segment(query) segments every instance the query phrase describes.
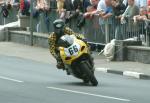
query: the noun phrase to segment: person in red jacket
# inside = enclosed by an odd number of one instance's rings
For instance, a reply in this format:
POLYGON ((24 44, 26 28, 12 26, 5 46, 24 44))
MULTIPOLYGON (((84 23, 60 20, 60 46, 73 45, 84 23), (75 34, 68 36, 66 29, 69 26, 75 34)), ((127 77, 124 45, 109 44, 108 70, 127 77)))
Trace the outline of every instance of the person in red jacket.
POLYGON ((30 14, 29 10, 30 8, 30 0, 20 0, 20 11, 22 15, 26 15, 29 16, 30 14))
POLYGON ((148 17, 150 20, 150 0, 147 0, 147 11, 148 17))

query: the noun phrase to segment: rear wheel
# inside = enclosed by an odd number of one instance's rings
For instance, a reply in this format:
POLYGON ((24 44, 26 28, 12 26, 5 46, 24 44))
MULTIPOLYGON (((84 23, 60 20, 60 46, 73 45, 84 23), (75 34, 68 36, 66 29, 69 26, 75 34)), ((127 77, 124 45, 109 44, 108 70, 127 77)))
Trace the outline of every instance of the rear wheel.
POLYGON ((87 79, 91 82, 93 86, 97 86, 98 85, 98 81, 97 81, 95 76, 94 75, 94 74, 91 70, 87 63, 85 61, 83 64, 82 62, 80 66, 82 71, 85 75, 87 79))

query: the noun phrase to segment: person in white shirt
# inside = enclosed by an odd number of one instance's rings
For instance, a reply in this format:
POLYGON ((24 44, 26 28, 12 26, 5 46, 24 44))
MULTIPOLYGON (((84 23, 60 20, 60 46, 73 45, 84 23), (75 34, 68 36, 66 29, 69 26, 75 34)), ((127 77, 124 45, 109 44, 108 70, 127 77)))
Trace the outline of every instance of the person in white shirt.
MULTIPOLYGON (((105 29, 106 24, 105 26, 106 23, 109 30, 108 33, 109 31, 109 34, 110 34, 111 30, 112 32, 112 27, 111 29, 112 25, 112 22, 110 10, 109 13, 106 13, 109 7, 110 9, 111 7, 111 0, 100 0, 98 4, 97 11, 98 16, 99 14, 99 22, 101 33, 101 37, 104 38, 105 38, 106 33, 105 32, 106 27, 105 29), (104 14, 106 15, 110 15, 106 18, 108 19, 104 18, 105 17, 104 14)), ((109 38, 110 39, 112 39, 112 36, 113 35, 109 35, 109 38)))
POLYGON ((99 12, 100 11, 104 11, 106 8, 105 0, 100 0, 97 7, 97 11, 99 12))
MULTIPOLYGON (((101 14, 102 13, 106 10, 107 6, 106 5, 105 0, 100 0, 97 7, 97 12, 100 16, 101 14)), ((104 18, 99 17, 99 24, 102 25, 104 20, 102 19, 104 18)), ((102 31, 103 33, 103 30, 102 31)))

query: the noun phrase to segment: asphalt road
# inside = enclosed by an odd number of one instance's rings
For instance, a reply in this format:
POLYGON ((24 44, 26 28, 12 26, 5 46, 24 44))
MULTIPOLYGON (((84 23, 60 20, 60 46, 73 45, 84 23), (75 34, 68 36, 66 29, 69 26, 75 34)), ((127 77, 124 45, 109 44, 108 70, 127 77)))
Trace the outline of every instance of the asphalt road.
POLYGON ((48 64, 20 58, 4 56, 0 55, 0 103, 149 103, 150 101, 150 81, 148 80, 141 80, 117 75, 98 72, 96 72, 96 76, 99 82, 99 84, 97 87, 93 87, 88 85, 84 85, 81 80, 75 78, 71 76, 67 76, 65 72, 61 70, 57 70, 53 64, 48 64))

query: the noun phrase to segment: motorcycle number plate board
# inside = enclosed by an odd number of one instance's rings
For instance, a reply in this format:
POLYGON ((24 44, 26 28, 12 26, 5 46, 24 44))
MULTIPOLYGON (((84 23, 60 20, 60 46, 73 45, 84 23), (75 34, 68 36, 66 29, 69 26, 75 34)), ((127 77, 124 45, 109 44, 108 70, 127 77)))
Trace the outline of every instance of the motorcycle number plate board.
POLYGON ((74 43, 69 47, 64 49, 65 51, 66 56, 71 57, 69 56, 74 56, 78 55, 78 53, 80 50, 80 45, 76 43, 74 43))

